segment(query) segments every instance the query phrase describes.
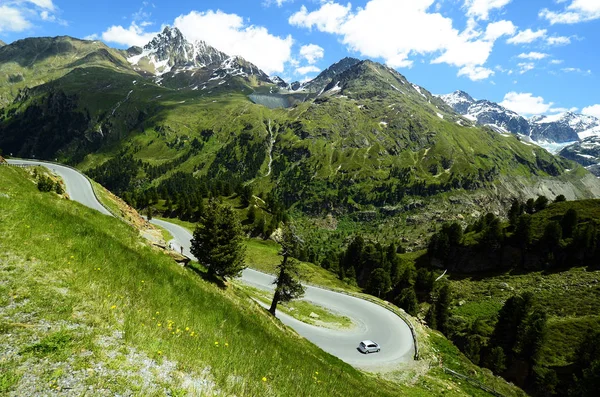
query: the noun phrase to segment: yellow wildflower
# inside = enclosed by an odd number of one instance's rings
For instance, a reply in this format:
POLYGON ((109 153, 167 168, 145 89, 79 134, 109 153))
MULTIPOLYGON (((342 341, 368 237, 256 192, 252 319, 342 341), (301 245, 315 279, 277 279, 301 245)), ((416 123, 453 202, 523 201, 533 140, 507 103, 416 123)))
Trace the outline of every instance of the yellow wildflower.
POLYGON ((112 305, 111 307, 111 311, 112 310, 116 309, 116 305, 112 305))
POLYGON ((266 376, 265 378, 264 376, 262 379, 263 382, 266 382, 267 380, 266 376))
POLYGON ((160 327, 163 325, 160 323, 158 323, 157 326, 160 327))

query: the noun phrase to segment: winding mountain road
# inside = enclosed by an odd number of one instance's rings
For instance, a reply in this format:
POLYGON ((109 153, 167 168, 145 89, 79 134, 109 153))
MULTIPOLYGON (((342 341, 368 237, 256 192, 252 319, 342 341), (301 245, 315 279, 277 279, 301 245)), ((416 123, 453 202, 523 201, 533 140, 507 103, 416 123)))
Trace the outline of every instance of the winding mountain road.
MULTIPOLYGON (((392 312, 376 304, 358 298, 307 285, 304 299, 313 302, 352 319, 354 327, 347 329, 329 329, 306 324, 278 311, 277 316, 282 322, 295 330, 301 335, 325 351, 356 367, 367 370, 377 370, 393 368, 396 364, 413 361, 414 347, 411 332, 407 324, 392 312), (365 339, 372 339, 381 345, 381 352, 372 354, 362 354, 357 349, 359 342, 365 339)), ((41 165, 46 167, 62 177, 67 186, 67 192, 72 199, 108 215, 111 215, 98 201, 87 178, 74 169, 57 164, 30 160, 10 160, 10 164, 41 165)), ((183 253, 193 259, 190 251, 192 235, 187 229, 165 221, 154 219, 151 222, 168 230, 174 238, 170 243, 179 251, 183 246, 183 253)), ((262 289, 273 289, 273 276, 246 268, 242 274, 241 281, 262 289)), ((252 258, 246 260, 251 264, 252 258)))

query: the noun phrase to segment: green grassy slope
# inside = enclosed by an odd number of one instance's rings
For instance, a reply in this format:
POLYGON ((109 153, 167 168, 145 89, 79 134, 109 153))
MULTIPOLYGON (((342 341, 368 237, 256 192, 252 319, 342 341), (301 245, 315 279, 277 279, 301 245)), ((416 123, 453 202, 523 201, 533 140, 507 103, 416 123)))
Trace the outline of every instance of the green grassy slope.
MULTIPOLYGON (((204 281, 193 272, 181 268, 165 255, 148 247, 130 226, 49 193, 39 193, 26 170, 0 167, 0 275, 0 346, 4 358, 0 363, 0 392, 15 395, 74 393, 152 395, 263 395, 267 396, 328 395, 401 395, 428 396, 431 392, 459 396, 488 394, 437 371, 408 370, 399 383, 363 374, 320 350, 283 327, 249 299, 243 291, 233 286, 224 290, 204 281), (416 378, 406 383, 406 376, 416 378)), ((516 390, 504 385, 508 395, 516 395, 516 390)))
POLYGON ((0 107, 8 105, 18 94, 19 90, 40 85, 61 77, 78 67, 93 65, 107 67, 117 70, 132 70, 128 62, 119 51, 110 48, 100 41, 87 41, 65 36, 53 37, 33 38, 20 40, 0 48, 0 107))
MULTIPOLYGON (((571 261, 564 262, 560 267, 549 260, 545 270, 528 271, 520 268, 504 272, 485 272, 474 275, 450 274, 451 283, 456 294, 456 301, 461 303, 453 309, 455 325, 459 328, 478 322, 492 326, 505 301, 510 297, 527 291, 532 293, 535 301, 548 313, 547 335, 541 350, 539 362, 546 367, 556 369, 558 373, 568 376, 570 370, 569 366, 577 359, 576 351, 586 336, 600 325, 600 314, 598 310, 598 302, 600 298, 600 272, 594 256, 588 257, 583 255, 586 249, 582 246, 580 259, 571 253, 571 261)), ((600 200, 583 200, 553 203, 547 208, 532 215, 531 232, 534 241, 542 239, 546 225, 552 221, 560 221, 565 213, 570 209, 576 210, 578 215, 578 231, 585 230, 587 225, 600 225, 600 200)), ((563 238, 555 249, 568 247, 574 238, 563 238)), ((528 248, 529 256, 541 254, 533 248, 528 248)))

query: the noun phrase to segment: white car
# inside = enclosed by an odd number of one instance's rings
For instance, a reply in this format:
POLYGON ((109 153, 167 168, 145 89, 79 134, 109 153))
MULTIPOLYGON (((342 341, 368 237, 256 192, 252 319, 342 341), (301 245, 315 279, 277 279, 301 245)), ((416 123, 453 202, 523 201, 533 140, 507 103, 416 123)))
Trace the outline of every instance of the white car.
POLYGON ((361 341, 358 347, 358 350, 366 354, 374 352, 378 352, 381 350, 379 345, 375 342, 370 340, 363 340, 365 341, 361 341))

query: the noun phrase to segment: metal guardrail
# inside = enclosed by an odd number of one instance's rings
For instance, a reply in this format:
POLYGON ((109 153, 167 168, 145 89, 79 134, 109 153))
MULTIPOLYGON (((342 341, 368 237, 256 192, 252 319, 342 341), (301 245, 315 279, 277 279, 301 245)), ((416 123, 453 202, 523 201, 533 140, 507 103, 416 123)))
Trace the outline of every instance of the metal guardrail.
POLYGON ((34 165, 28 164, 18 164, 4 163, 0 163, 0 166, 5 166, 16 167, 21 168, 34 167, 34 165))
POLYGON ((497 397, 504 397, 504 395, 496 391, 496 390, 485 385, 479 381, 445 367, 443 367, 443 371, 453 376, 466 381, 486 392, 487 392, 497 397))

